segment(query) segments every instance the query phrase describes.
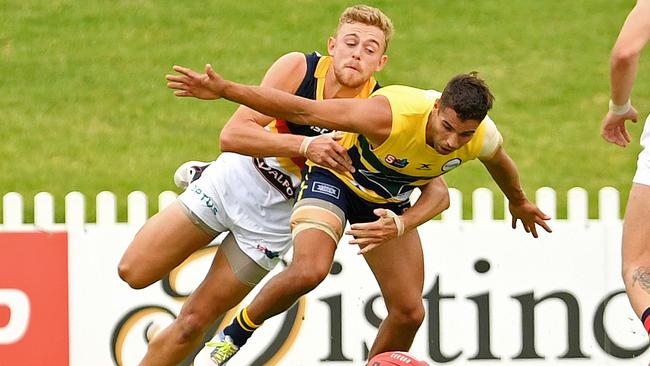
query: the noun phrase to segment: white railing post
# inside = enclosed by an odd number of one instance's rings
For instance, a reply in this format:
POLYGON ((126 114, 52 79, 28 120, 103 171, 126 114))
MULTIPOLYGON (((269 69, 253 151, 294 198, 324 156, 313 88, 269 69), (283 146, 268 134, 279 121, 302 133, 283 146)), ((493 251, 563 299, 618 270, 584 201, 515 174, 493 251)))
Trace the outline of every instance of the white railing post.
POLYGON ((489 222, 493 220, 493 195, 491 190, 487 188, 479 188, 474 190, 472 196, 472 209, 473 221, 478 222, 489 222))
POLYGON ((101 191, 96 197, 96 223, 99 225, 114 225, 117 221, 117 203, 115 194, 111 192, 107 191, 101 191))
POLYGON ((65 197, 65 223, 68 229, 83 229, 85 222, 85 198, 83 194, 79 192, 69 192, 65 197))
POLYGON ((462 219, 462 211, 463 207, 462 202, 462 193, 458 189, 454 188, 449 188, 450 207, 441 214, 441 220, 445 222, 450 222, 459 223, 462 219))
POLYGON ((603 187, 599 192, 599 220, 604 221, 618 221, 620 218, 620 195, 619 191, 612 187, 603 187))
POLYGON ((579 187, 573 187, 568 191, 567 198, 567 217, 568 221, 580 224, 586 224, 588 221, 588 195, 587 191, 583 188, 579 187))
POLYGON ((54 199, 51 193, 45 192, 38 192, 34 197, 34 223, 36 228, 42 229, 46 229, 50 227, 55 224, 54 215, 54 199))
POLYGON ((9 192, 3 196, 3 224, 6 229, 16 229, 21 227, 24 223, 24 205, 22 196, 18 193, 14 192, 9 192))
POLYGON ((536 192, 536 204, 540 210, 546 214, 552 218, 550 219, 556 219, 557 215, 557 207, 556 192, 552 188, 546 187, 540 187, 536 192))
POLYGON ((161 211, 176 200, 177 196, 176 192, 170 191, 164 191, 159 195, 158 200, 158 209, 159 213, 161 211))
POLYGON ((129 225, 139 228, 145 223, 148 217, 148 202, 147 197, 145 193, 141 191, 134 191, 129 194, 127 198, 127 218, 129 225))

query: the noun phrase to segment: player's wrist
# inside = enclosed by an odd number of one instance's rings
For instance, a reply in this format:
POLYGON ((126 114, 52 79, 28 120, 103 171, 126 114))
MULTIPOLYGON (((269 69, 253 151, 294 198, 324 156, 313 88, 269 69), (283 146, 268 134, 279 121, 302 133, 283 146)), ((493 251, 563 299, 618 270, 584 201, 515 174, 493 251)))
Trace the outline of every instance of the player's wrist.
POLYGON ((307 158, 307 150, 309 146, 314 139, 318 137, 319 136, 308 136, 304 138, 303 139, 299 148, 299 154, 304 157, 307 158))
POLYGON ((397 229, 397 237, 401 237, 405 232, 405 226, 401 216, 396 214, 392 210, 386 209, 386 213, 385 216, 389 218, 393 219, 397 229))
POLYGON ((508 197, 507 198, 510 204, 517 206, 524 204, 528 202, 528 199, 525 194, 522 191, 508 197))
POLYGON ((629 112, 632 107, 631 103, 631 99, 627 98, 629 99, 623 104, 621 105, 615 104, 610 98, 609 103, 609 112, 615 115, 623 115, 629 112))

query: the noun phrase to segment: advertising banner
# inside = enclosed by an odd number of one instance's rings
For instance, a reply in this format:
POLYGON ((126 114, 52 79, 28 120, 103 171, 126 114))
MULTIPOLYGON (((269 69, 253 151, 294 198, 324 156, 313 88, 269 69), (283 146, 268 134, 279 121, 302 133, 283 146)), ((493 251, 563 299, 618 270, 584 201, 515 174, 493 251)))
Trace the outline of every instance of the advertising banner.
POLYGON ((34 233, 0 233, 0 365, 68 365, 69 361, 68 272, 68 239, 66 233, 34 233))
MULTIPOLYGON (((620 223, 591 221, 582 225, 560 221, 552 223, 554 232, 535 239, 501 221, 444 223, 433 221, 420 227, 425 265, 423 300, 426 316, 411 349, 413 354, 433 364, 458 365, 647 365, 650 360, 646 333, 628 303, 620 276, 620 223)), ((148 340, 172 321, 191 292, 202 280, 218 247, 211 245, 197 252, 170 275, 143 290, 134 290, 121 281, 117 273, 117 263, 138 229, 127 225, 88 226, 68 233, 68 252, 65 234, 0 234, 2 249, 0 272, 0 343, 0 366, 17 357, 30 357, 33 353, 31 337, 37 337, 41 328, 48 331, 48 339, 34 338, 39 350, 56 340, 57 360, 49 365, 66 365, 68 355, 65 351, 69 324, 69 364, 74 366, 97 365, 136 365, 146 350, 148 340), (57 311, 40 318, 36 315, 41 303, 39 291, 43 291, 48 309, 57 311), (31 352, 21 349, 29 344, 31 352), (69 294, 68 310, 64 305, 69 294)), ((228 366, 251 365, 307 366, 312 365, 363 365, 386 310, 376 281, 363 258, 345 237, 340 244, 330 274, 325 281, 286 312, 266 321, 228 366)), ((235 309, 214 324, 205 341, 232 319, 235 309)), ((7 365, 27 365, 32 363, 10 361, 7 365)), ((181 365, 192 365, 191 355, 181 365)), ((277 268, 271 275, 281 270, 286 263, 277 268)), ((249 303, 256 290, 243 303, 249 303)))

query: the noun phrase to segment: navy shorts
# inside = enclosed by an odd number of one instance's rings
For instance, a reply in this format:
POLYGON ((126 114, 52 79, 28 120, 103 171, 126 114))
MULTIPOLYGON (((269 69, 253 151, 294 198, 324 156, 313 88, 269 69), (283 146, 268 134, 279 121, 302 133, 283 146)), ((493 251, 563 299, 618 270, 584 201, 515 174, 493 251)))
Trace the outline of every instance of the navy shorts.
POLYGON ((373 213, 374 209, 381 208, 388 209, 399 215, 403 214, 405 210, 411 206, 408 200, 398 203, 375 203, 367 201, 361 198, 344 184, 340 179, 326 169, 312 166, 306 173, 300 186, 300 190, 298 196, 298 200, 309 198, 324 200, 333 204, 342 210, 346 219, 351 224, 377 221, 378 217, 373 213))

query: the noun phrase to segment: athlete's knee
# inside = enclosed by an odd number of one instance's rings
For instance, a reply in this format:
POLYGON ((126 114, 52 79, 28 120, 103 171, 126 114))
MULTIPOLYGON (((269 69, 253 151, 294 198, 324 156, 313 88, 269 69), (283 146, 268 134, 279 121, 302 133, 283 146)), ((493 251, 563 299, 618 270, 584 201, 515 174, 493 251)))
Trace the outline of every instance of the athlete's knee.
POLYGON ((145 288, 151 284, 152 282, 140 277, 132 271, 131 267, 120 264, 118 267, 118 274, 121 279, 128 284, 131 288, 136 289, 141 289, 145 288))
POLYGON ((419 328, 425 317, 425 310, 421 298, 419 301, 399 302, 394 305, 388 307, 388 315, 397 323, 401 325, 399 326, 406 327, 419 328))
POLYGON ((176 333, 175 341, 179 344, 193 343, 198 337, 202 337, 212 323, 213 319, 206 314, 197 310, 182 311, 181 313, 175 321, 178 332, 176 333))
POLYGON ((294 262, 285 270, 290 276, 290 283, 296 288, 297 292, 306 293, 317 287, 327 276, 329 272, 330 266, 323 263, 318 263, 315 261, 307 263, 298 263, 294 262))
POLYGON ((141 289, 146 287, 156 281, 146 277, 142 269, 142 266, 138 266, 137 261, 132 260, 129 256, 125 255, 121 260, 117 268, 119 277, 131 287, 135 289, 141 289))

